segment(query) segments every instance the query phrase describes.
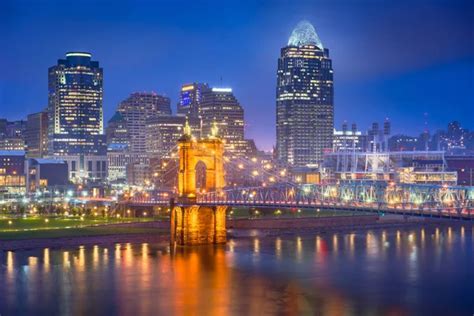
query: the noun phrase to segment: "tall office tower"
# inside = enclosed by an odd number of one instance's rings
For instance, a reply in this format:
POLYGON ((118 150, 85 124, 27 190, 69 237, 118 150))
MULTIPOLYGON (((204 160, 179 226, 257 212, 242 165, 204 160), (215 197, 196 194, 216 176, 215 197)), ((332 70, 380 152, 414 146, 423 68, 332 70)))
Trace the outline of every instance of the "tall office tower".
POLYGON ((301 21, 292 32, 287 45, 281 49, 281 55, 278 61, 276 99, 277 154, 280 161, 293 166, 304 166, 318 164, 323 160, 323 151, 332 147, 332 140, 334 124, 333 83, 333 75, 332 62, 329 56, 329 50, 323 46, 313 26, 307 21, 301 21))
POLYGON ((40 112, 27 115, 27 121, 26 125, 25 136, 26 154, 28 158, 41 158, 47 155, 48 135, 48 114, 45 110, 44 112, 40 112))
POLYGON ((103 118, 103 70, 99 66, 99 61, 91 61, 91 54, 83 52, 71 52, 66 54, 66 59, 59 59, 57 65, 49 68, 48 77, 49 98, 48 109, 48 155, 57 158, 65 160, 68 165, 69 179, 74 182, 85 182, 103 180, 106 176, 106 149, 103 118))
POLYGON ((210 89, 207 83, 193 83, 182 85, 180 93, 179 101, 177 106, 177 110, 178 114, 181 114, 186 116, 193 133, 195 136, 200 137, 201 135, 201 119, 200 112, 203 93, 210 90, 210 89))
POLYGON ((131 95, 119 104, 117 111, 122 115, 126 122, 130 140, 130 144, 129 149, 132 154, 141 155, 146 155, 146 122, 148 118, 159 115, 171 115, 170 99, 167 97, 159 95, 155 93, 141 92, 131 93, 131 95))
POLYGON ((244 111, 235 97, 230 88, 213 88, 203 92, 201 104, 200 113, 202 120, 202 136, 206 137, 211 134, 211 130, 215 123, 218 128, 219 134, 225 142, 225 150, 227 155, 234 156, 246 156, 248 147, 248 141, 244 139, 244 111))
POLYGON ((186 118, 184 115, 178 115, 174 116, 168 115, 161 115, 147 119, 147 152, 150 159, 158 159, 171 158, 173 153, 176 153, 177 140, 183 135, 183 128, 185 124, 186 118))

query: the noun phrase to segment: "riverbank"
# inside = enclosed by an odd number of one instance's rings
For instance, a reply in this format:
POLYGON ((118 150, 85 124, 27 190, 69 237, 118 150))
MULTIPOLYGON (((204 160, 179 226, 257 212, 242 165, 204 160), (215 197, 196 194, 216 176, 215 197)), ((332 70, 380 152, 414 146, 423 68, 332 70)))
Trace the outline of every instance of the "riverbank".
MULTIPOLYGON (((325 233, 342 233, 370 229, 383 229, 388 228, 427 225, 447 225, 466 224, 458 221, 436 220, 432 219, 395 216, 380 217, 376 215, 362 216, 342 216, 334 217, 279 219, 227 219, 228 238, 272 237, 282 235, 325 233)), ((156 221, 151 222, 116 224, 92 227, 45 231, 33 231, 17 236, 0 236, 0 250, 7 251, 27 250, 39 248, 49 248, 53 249, 95 245, 104 246, 119 243, 155 243, 169 241, 169 221, 156 221)))

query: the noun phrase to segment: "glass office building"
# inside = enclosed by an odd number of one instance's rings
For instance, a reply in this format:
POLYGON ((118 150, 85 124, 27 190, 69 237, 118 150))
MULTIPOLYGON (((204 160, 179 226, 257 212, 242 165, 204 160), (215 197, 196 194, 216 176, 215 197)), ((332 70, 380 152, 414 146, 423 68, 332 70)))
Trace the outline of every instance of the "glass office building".
POLYGON ((67 161, 70 179, 79 182, 86 180, 98 180, 106 177, 106 148, 103 119, 103 71, 98 62, 91 59, 91 54, 84 52, 71 52, 66 54, 66 59, 59 59, 57 65, 49 68, 48 77, 49 98, 48 107, 48 155, 62 159, 67 161))
POLYGON ((329 56, 329 50, 323 46, 313 26, 308 21, 301 21, 293 31, 287 45, 281 49, 281 55, 278 61, 276 99, 277 156, 280 161, 291 166, 315 166, 322 162, 324 150, 331 151, 334 125, 333 80, 332 62, 329 56))

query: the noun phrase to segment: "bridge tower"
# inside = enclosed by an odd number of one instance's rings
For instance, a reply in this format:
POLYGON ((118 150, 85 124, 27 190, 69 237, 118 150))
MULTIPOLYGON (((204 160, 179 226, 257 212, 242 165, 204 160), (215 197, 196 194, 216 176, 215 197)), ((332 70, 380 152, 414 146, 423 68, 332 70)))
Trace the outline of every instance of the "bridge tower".
POLYGON ((178 197, 171 213, 171 243, 182 245, 213 244, 226 242, 226 212, 227 206, 201 206, 196 204, 196 196, 199 190, 208 192, 221 190, 225 186, 223 160, 224 147, 222 141, 217 135, 217 127, 212 128, 212 135, 206 138, 197 139, 192 136, 188 123, 186 123, 184 134, 178 141, 179 160, 178 187, 178 197))

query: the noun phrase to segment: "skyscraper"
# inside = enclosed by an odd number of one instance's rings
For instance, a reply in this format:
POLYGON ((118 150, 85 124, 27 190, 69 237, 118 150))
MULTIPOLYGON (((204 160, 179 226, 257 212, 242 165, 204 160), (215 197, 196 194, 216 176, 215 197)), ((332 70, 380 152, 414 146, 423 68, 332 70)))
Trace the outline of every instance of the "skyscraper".
POLYGON ((313 26, 307 21, 301 21, 292 32, 287 45, 281 49, 281 55, 278 61, 276 99, 277 158, 284 163, 295 166, 306 166, 320 163, 323 158, 323 151, 331 149, 334 124, 333 81, 332 61, 329 57, 329 50, 323 46, 313 26))
POLYGON ((66 54, 66 59, 59 59, 57 65, 49 68, 48 77, 49 98, 48 109, 48 155, 67 160, 70 180, 82 182, 88 180, 98 180, 106 177, 106 150, 103 119, 103 108, 102 104, 103 94, 103 70, 99 66, 99 62, 91 60, 91 54, 84 52, 71 52, 66 54))

